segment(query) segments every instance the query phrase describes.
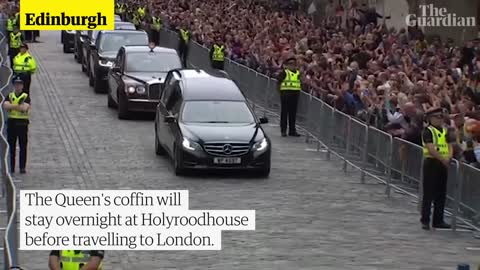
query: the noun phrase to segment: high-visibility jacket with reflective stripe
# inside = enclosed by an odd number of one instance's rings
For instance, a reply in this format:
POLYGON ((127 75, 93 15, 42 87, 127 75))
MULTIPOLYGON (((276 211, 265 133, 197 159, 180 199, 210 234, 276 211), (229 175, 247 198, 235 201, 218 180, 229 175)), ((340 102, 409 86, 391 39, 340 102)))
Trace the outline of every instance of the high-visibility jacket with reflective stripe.
MULTIPOLYGON (((90 257, 89 253, 91 252, 87 251, 82 251, 66 250, 62 250, 61 253, 60 261, 61 261, 62 270, 80 270, 82 266, 88 263, 90 257)), ((98 268, 98 270, 102 270, 102 263, 98 268)))
POLYGON ((145 7, 139 7, 137 10, 138 15, 142 18, 145 16, 145 7))
POLYGON ((188 30, 185 30, 181 29, 180 31, 182 38, 185 42, 188 42, 190 38, 190 35, 188 30))
POLYGON ((14 32, 10 33, 10 48, 20 48, 22 42, 21 41, 21 34, 20 32, 16 33, 12 33, 14 32))
POLYGON ((14 71, 15 73, 19 73, 26 72, 33 73, 35 72, 37 67, 34 58, 27 52, 23 54, 20 54, 22 53, 17 54, 13 60, 14 67, 14 71))
POLYGON ((225 49, 224 45, 220 46, 219 46, 216 44, 214 44, 213 47, 214 50, 212 56, 212 60, 214 61, 223 62, 224 60, 225 54, 224 49, 225 49))
POLYGON ((7 31, 11 31, 10 32, 14 30, 14 28, 16 25, 17 24, 16 19, 12 19, 10 17, 7 21, 7 31))
MULTIPOLYGON (((25 93, 19 94, 21 95, 17 97, 15 93, 13 92, 9 94, 9 100, 12 105, 17 105, 21 104, 21 102, 25 101, 25 100, 28 96, 29 95, 25 93)), ((8 116, 11 119, 29 119, 29 113, 27 112, 23 112, 16 110, 12 110, 14 109, 10 110, 9 109, 8 116)))
POLYGON ((301 91, 300 71, 296 69, 296 72, 292 72, 291 70, 287 69, 286 68, 285 73, 286 75, 280 86, 280 90, 283 91, 301 91))
MULTIPOLYGON (((447 130, 448 129, 444 128, 440 131, 434 127, 432 126, 428 126, 427 129, 432 133, 433 143, 435 145, 436 149, 442 157, 443 158, 448 159, 449 157, 449 148, 447 138, 447 130)), ((423 148, 423 152, 424 158, 433 158, 433 157, 426 146, 426 144, 422 139, 423 148)))
POLYGON ((152 17, 154 18, 152 18, 153 22, 152 25, 154 30, 159 31, 160 31, 161 27, 161 18, 152 17))

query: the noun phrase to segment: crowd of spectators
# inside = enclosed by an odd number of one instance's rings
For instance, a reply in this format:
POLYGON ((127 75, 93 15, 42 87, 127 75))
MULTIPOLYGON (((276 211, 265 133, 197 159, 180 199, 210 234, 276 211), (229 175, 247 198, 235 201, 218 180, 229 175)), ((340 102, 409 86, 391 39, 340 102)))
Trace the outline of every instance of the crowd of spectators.
POLYGON ((218 36, 224 41, 230 58, 269 76, 278 71, 287 57, 295 55, 299 63, 305 90, 347 114, 357 117, 390 133, 421 146, 421 131, 423 127, 423 112, 432 107, 443 107, 449 116, 446 122, 454 130, 459 144, 478 142, 478 138, 472 138, 464 128, 465 122, 470 123, 475 119, 480 120, 480 44, 479 40, 468 41, 462 46, 454 46, 452 40, 434 39, 428 43, 420 30, 414 28, 402 29, 388 29, 382 22, 389 17, 384 18, 373 9, 353 3, 351 7, 336 6, 332 0, 325 8, 326 16, 320 24, 314 24, 311 17, 299 10, 297 1, 253 0, 242 1, 229 0, 153 0, 153 9, 160 10, 172 28, 188 26, 196 42, 209 46, 218 36))

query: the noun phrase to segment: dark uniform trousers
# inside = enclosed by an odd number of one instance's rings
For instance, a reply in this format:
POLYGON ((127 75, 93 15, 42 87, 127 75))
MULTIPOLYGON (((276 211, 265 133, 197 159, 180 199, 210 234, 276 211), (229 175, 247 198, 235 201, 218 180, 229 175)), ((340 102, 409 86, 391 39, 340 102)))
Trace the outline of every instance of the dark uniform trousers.
POLYGON ((18 119, 8 119, 7 126, 7 139, 9 144, 10 152, 10 165, 12 173, 15 169, 16 153, 16 143, 18 139, 20 149, 19 162, 20 168, 24 169, 26 165, 27 157, 28 132, 28 120, 18 119))
POLYGON ((183 42, 185 41, 180 41, 179 48, 178 47, 179 54, 181 58, 184 68, 187 68, 187 61, 189 50, 189 48, 188 43, 183 42))
POLYGON ((29 89, 30 91, 31 79, 31 74, 28 72, 22 72, 20 73, 16 73, 15 75, 19 76, 24 83, 24 87, 23 92, 28 94, 28 95, 30 94, 29 89))
POLYGON ((224 70, 224 61, 211 61, 212 68, 222 70, 224 70))
POLYGON ((10 66, 13 70, 14 63, 13 65, 13 60, 18 53, 19 53, 20 49, 21 48, 9 48, 10 65, 10 66))
POLYGON ((151 29, 150 32, 150 41, 155 43, 156 46, 159 46, 160 36, 160 31, 153 29, 151 29))
POLYGON ((424 160, 423 173, 423 192, 422 205, 421 222, 426 224, 430 222, 431 207, 432 201, 434 205, 434 208, 432 224, 436 225, 444 223, 443 217, 446 200, 447 187, 448 169, 443 163, 436 159, 431 158, 427 158, 424 160))
POLYGON ((280 91, 281 105, 281 112, 280 127, 282 133, 287 131, 287 118, 288 122, 289 133, 291 134, 296 132, 296 118, 298 102, 299 96, 301 91, 294 91, 289 90, 285 91, 280 91))

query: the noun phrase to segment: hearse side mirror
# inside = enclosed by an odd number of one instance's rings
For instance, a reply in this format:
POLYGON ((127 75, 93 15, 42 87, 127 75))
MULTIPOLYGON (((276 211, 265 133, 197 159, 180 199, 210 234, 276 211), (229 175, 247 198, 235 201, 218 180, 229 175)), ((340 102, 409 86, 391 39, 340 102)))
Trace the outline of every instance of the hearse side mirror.
POLYGON ((169 115, 165 117, 165 122, 168 123, 174 123, 176 119, 177 118, 173 115, 169 115))
POLYGON ((267 124, 269 121, 267 117, 260 117, 259 120, 260 120, 260 124, 267 124))
POLYGON ((114 66, 110 69, 112 69, 112 72, 116 72, 120 73, 121 69, 120 71, 120 67, 116 66, 114 66))

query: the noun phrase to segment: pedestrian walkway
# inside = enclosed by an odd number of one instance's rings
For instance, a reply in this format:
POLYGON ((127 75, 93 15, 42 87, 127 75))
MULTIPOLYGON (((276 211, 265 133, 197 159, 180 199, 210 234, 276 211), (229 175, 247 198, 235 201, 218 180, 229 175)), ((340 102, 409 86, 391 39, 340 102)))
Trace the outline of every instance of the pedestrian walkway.
MULTIPOLYGON (((30 135, 28 175, 14 175, 21 181, 18 186, 24 189, 188 189, 190 193, 190 206, 195 209, 255 209, 257 214, 256 231, 233 232, 223 233, 222 251, 214 252, 116 251, 106 252, 105 269, 125 270, 138 269, 236 269, 290 270, 295 269, 329 270, 416 269, 454 269, 458 263, 480 263, 480 253, 466 248, 480 245, 470 233, 443 231, 421 231, 415 204, 406 197, 396 194, 389 198, 384 195, 384 186, 371 181, 364 185, 360 184, 356 173, 343 174, 339 161, 323 161, 323 154, 310 150, 302 138, 282 138, 275 123, 265 126, 266 132, 271 136, 273 144, 272 176, 267 180, 253 179, 235 175, 225 176, 176 177, 168 160, 155 156, 153 125, 151 118, 123 121, 117 119, 116 111, 107 108, 107 96, 95 94, 88 84, 88 80, 70 54, 62 54, 59 32, 42 32, 41 43, 31 45, 31 50, 38 62, 38 73, 34 76, 31 90, 33 111, 30 135)), ((20 251, 20 263, 28 270, 46 270, 48 252, 20 251)))

